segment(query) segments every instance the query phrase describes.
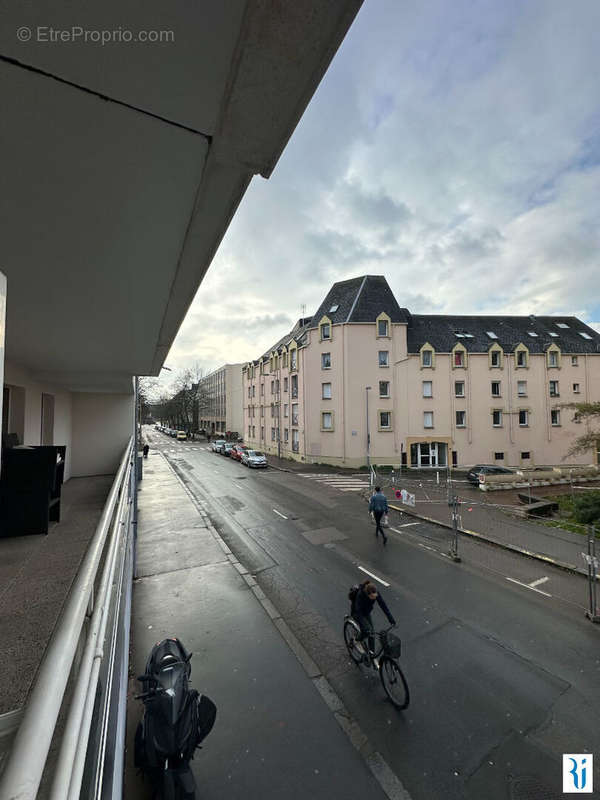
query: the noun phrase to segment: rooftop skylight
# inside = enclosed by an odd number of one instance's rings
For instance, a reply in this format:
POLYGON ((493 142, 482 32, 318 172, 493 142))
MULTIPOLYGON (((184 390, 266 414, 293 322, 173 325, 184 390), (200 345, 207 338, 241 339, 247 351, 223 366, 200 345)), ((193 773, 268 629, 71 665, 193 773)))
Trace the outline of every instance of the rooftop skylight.
POLYGON ((551 337, 555 337, 555 338, 559 336, 559 334, 555 332, 551 331, 548 332, 548 333, 551 337))
POLYGON ((562 322, 558 322, 557 324, 556 322, 557 327, 565 329, 568 329, 569 327, 566 323, 562 322))
POLYGON ((338 310, 339 306, 339 304, 335 304, 331 306, 329 310, 329 313, 334 313, 338 310))
POLYGON ((584 338, 588 340, 592 340, 592 336, 591 336, 586 332, 582 331, 578 331, 579 335, 583 338, 584 338))
POLYGON ((533 338, 534 338, 538 337, 538 334, 536 332, 532 331, 528 331, 528 335, 533 338))
POLYGON ((486 331, 487 335, 492 339, 498 339, 498 337, 495 333, 491 331, 486 331))

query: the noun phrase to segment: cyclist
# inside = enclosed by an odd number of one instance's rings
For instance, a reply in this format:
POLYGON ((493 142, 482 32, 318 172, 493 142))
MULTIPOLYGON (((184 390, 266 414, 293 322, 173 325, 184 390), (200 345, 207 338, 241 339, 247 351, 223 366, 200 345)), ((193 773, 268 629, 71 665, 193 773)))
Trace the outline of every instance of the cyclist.
POLYGON ((356 642, 356 648, 361 652, 366 654, 365 648, 362 642, 367 637, 369 650, 372 654, 375 649, 375 645, 373 633, 374 629, 371 615, 374 605, 376 602, 385 614, 390 624, 395 626, 396 622, 383 599, 376 587, 371 581, 367 580, 360 584, 352 602, 351 614, 359 625, 361 629, 361 633, 356 642))

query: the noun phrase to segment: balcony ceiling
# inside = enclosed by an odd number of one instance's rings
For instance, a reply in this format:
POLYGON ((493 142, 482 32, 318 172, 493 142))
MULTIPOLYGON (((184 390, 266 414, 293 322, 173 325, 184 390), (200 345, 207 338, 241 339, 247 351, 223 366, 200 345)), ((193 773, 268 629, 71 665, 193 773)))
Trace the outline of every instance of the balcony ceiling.
POLYGON ((130 391, 132 374, 157 374, 252 175, 268 177, 363 0, 215 0, 191 3, 186 0, 116 0, 93 4, 64 2, 4 0, 0 14, 0 150, 2 157, 0 200, 0 269, 8 278, 6 357, 45 380, 76 391, 130 391), (160 44, 83 42, 81 33, 74 41, 50 41, 50 27, 57 31, 173 31, 174 42, 160 44), (31 41, 19 42, 18 30, 30 29, 31 41))

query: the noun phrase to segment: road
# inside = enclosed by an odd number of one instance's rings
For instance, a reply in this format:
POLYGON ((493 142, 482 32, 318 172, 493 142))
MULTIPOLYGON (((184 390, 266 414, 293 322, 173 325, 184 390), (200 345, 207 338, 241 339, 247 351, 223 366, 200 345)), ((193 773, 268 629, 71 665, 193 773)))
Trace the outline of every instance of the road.
MULTIPOLYGON (((238 558, 249 569, 373 743, 416 800, 435 798, 550 798, 562 796, 562 753, 600 752, 600 726, 596 725, 600 696, 599 629, 584 618, 585 586, 583 580, 519 556, 475 542, 460 541, 462 563, 453 563, 446 555, 449 534, 430 524, 409 525, 407 519, 393 519, 388 547, 375 540, 360 492, 348 492, 313 478, 271 470, 254 471, 210 451, 205 443, 179 442, 146 428, 151 447, 162 452, 238 558), (385 699, 376 673, 365 674, 349 662, 341 634, 349 587, 365 578, 365 570, 376 577, 397 620, 403 644, 402 664, 411 689, 411 705, 406 712, 397 712, 385 699)), ((595 776, 599 786, 597 754, 595 776)))

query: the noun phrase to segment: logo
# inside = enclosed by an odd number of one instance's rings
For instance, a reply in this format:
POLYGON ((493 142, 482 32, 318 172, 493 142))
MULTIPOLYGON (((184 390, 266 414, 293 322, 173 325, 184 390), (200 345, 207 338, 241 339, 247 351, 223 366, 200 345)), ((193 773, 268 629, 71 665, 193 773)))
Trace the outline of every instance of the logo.
POLYGON ((593 793, 593 754, 563 754, 563 793, 593 793))

